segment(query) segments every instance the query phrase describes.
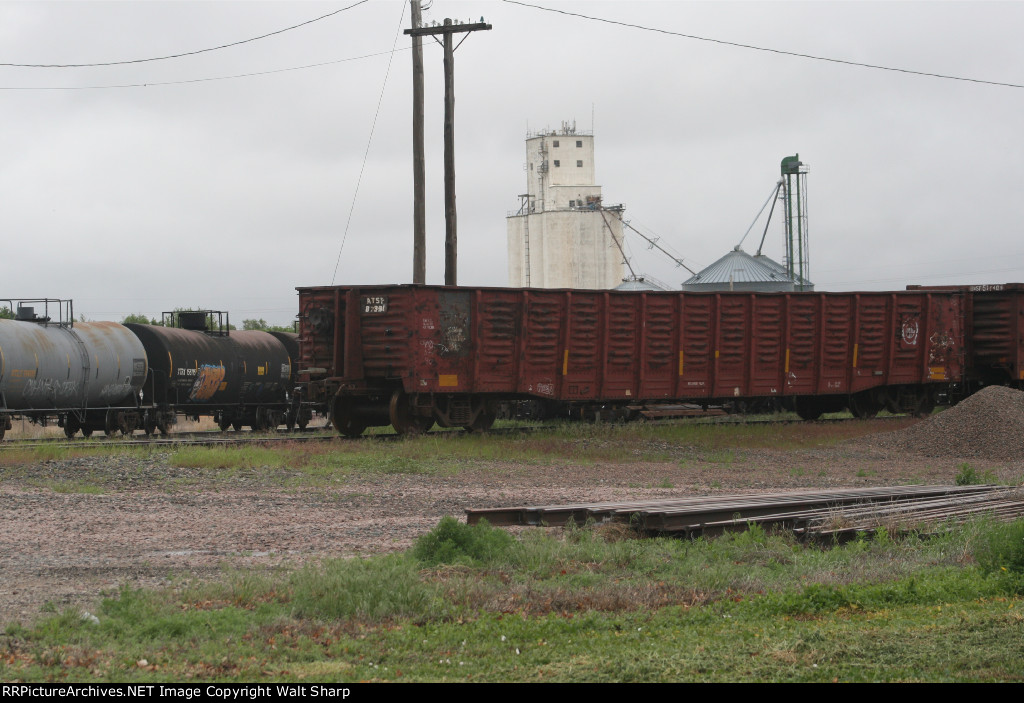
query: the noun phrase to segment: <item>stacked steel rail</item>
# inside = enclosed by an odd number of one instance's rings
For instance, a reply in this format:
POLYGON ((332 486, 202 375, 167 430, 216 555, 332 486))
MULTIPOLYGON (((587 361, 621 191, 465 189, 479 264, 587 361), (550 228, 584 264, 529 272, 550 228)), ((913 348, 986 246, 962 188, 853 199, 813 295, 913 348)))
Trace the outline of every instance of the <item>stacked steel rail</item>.
POLYGON ((895 487, 786 492, 782 493, 712 496, 633 502, 530 506, 466 510, 468 523, 473 524, 485 519, 493 525, 563 526, 569 524, 618 522, 627 523, 646 534, 668 533, 691 537, 711 536, 757 524, 769 529, 785 529, 807 538, 841 538, 883 527, 892 531, 920 529, 941 523, 962 522, 973 517, 988 515, 995 519, 1010 520, 1024 516, 1024 491, 1018 488, 995 486, 901 486, 895 487))

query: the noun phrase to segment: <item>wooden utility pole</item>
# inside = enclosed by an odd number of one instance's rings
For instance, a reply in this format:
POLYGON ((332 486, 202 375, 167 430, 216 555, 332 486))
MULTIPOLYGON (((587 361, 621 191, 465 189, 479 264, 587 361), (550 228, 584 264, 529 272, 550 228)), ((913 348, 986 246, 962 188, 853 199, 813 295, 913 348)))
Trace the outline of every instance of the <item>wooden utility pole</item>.
MULTIPOLYGON (((412 42, 413 88, 414 217, 413 284, 424 284, 426 276, 425 245, 425 168, 424 145, 424 78, 422 40, 420 35, 413 35, 412 42)), ((412 30, 421 28, 421 9, 420 0, 410 0, 412 15, 412 30)))
POLYGON ((445 84, 444 147, 446 239, 445 250, 445 285, 457 286, 457 233, 455 191, 454 146, 454 52, 458 47, 453 45, 453 34, 492 29, 491 25, 484 23, 454 24, 451 19, 444 19, 444 25, 409 29, 404 32, 414 37, 429 35, 443 35, 445 84))

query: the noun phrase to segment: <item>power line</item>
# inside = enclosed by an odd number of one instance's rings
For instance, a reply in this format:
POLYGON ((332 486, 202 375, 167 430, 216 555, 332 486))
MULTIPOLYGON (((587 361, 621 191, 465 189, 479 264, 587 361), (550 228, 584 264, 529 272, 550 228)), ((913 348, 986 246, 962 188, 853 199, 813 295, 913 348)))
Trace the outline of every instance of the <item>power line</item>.
POLYGON ((70 68, 93 67, 133 64, 158 61, 201 54, 248 43, 273 36, 317 22, 353 8, 364 3, 369 0, 360 0, 352 5, 304 22, 265 34, 247 39, 204 49, 157 57, 118 61, 74 64, 25 64, 0 62, 0 66, 30 68, 70 68))
POLYGON ((0 86, 0 91, 47 91, 70 90, 96 90, 107 89, 140 88, 187 84, 235 79, 260 76, 319 67, 387 55, 392 55, 398 51, 409 51, 410 47, 400 48, 375 53, 306 65, 224 76, 169 81, 107 85, 51 87, 6 87, 0 86))
POLYGON ((1024 88, 1024 85, 912 70, 844 60, 763 47, 682 33, 664 29, 586 15, 579 13, 536 5, 515 0, 501 0, 507 3, 544 11, 625 27, 728 46, 839 64, 950 80, 1013 88, 1024 88))
POLYGON ((843 285, 850 285, 870 283, 885 283, 906 281, 908 279, 962 279, 973 276, 987 275, 997 273, 1004 273, 1021 272, 1021 266, 1014 267, 968 271, 961 271, 948 273, 905 274, 900 277, 861 279, 840 281, 830 281, 815 283, 819 288, 824 285, 834 286, 843 285))
POLYGON ((349 213, 331 281, 332 286, 334 283, 350 225, 361 181, 368 158, 368 156, 388 79, 392 61, 398 41, 402 34, 402 27, 404 20, 405 2, 401 2, 402 11, 392 50, 372 124, 363 160, 353 195, 349 213))

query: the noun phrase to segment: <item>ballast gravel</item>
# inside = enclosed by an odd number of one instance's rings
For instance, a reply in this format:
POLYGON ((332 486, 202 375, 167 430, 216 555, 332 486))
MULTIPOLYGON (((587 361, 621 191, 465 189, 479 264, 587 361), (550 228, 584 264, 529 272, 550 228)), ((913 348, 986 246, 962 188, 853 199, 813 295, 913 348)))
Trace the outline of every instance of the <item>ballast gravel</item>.
POLYGON ((1015 460, 1024 458, 1024 392, 1002 386, 988 386, 943 412, 938 413, 907 429, 880 437, 880 445, 934 457, 955 457, 990 460, 1015 460))

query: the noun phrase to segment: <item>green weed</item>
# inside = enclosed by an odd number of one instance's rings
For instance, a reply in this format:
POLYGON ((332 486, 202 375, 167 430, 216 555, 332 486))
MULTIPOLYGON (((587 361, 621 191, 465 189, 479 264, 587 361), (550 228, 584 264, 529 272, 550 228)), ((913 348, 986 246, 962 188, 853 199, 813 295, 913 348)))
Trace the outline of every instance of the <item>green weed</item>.
POLYGON ((959 470, 955 478, 955 484, 959 486, 974 485, 991 484, 997 482, 996 476, 991 470, 980 473, 968 463, 964 463, 960 465, 959 470))
POLYGON ((1008 573, 1019 577, 1024 576, 1024 519, 1019 519, 1009 523, 991 525, 978 540, 973 553, 976 560, 985 573, 1008 573))
POLYGON ((487 563, 505 557, 515 542, 507 532, 491 527, 484 519, 475 525, 467 525, 450 516, 445 516, 434 529, 419 538, 412 551, 413 557, 425 565, 434 566, 441 564, 472 564, 487 563))

